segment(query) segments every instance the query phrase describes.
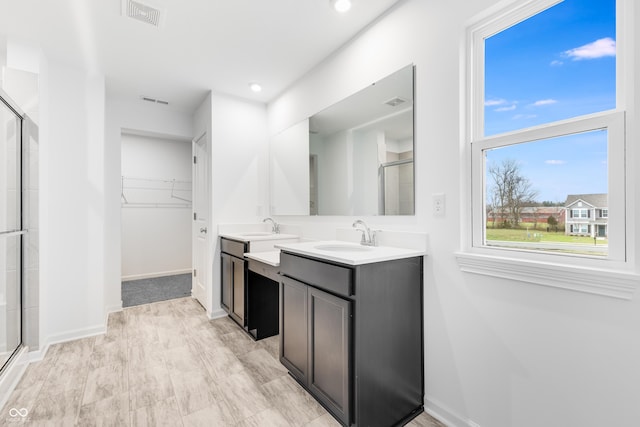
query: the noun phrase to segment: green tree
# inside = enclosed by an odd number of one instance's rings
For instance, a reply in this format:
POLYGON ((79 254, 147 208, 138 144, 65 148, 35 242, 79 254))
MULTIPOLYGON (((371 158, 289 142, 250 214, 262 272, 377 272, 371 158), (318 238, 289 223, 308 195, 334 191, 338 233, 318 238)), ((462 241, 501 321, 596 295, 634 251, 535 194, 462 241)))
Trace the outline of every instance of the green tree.
POLYGON ((499 213, 502 222, 505 227, 517 227, 520 222, 520 216, 522 208, 535 202, 538 192, 532 188, 532 185, 528 178, 522 175, 519 164, 516 160, 510 159, 505 159, 499 164, 491 165, 487 171, 493 180, 493 186, 488 192, 491 199, 489 203, 493 206, 494 214, 499 213))

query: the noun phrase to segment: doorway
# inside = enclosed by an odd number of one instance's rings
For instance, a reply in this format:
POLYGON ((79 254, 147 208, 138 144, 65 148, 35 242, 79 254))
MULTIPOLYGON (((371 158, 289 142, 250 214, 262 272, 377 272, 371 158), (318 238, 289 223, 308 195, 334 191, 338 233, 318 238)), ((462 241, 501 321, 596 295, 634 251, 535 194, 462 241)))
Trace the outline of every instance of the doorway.
POLYGON ((140 133, 129 132, 121 134, 121 161, 122 169, 121 184, 122 254, 122 295, 123 307, 127 307, 182 297, 191 296, 191 218, 192 200, 191 141, 140 133))

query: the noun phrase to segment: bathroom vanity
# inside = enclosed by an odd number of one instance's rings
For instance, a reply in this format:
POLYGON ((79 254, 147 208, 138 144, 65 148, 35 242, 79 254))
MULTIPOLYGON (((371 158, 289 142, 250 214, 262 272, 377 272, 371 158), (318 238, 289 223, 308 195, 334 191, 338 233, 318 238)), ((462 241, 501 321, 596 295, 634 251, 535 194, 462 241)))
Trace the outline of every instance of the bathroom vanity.
POLYGON ((387 426, 403 424, 423 411, 423 252, 391 248, 366 247, 341 242, 307 243, 275 245, 280 249, 280 360, 294 378, 345 426, 387 426))
POLYGON ((221 305, 229 314, 232 319, 238 323, 241 327, 245 327, 245 316, 246 310, 245 303, 246 271, 246 262, 244 258, 244 253, 249 251, 249 242, 238 241, 223 237, 221 240, 221 305))
POLYGON ((258 231, 226 234, 220 236, 221 276, 221 306, 237 324, 252 335, 255 340, 278 334, 278 283, 277 268, 270 256, 257 256, 273 251, 275 242, 294 242, 298 240, 297 236, 258 231), (256 255, 253 259, 247 258, 256 255))

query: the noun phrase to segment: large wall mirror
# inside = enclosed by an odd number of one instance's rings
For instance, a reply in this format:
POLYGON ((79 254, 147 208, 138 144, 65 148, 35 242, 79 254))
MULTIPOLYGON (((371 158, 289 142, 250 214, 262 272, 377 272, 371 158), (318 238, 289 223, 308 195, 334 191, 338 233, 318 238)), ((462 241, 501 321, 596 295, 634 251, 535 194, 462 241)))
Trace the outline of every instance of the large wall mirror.
POLYGON ((271 214, 280 215, 414 215, 414 68, 411 64, 349 97, 276 135, 271 140, 270 150, 271 160, 271 214))

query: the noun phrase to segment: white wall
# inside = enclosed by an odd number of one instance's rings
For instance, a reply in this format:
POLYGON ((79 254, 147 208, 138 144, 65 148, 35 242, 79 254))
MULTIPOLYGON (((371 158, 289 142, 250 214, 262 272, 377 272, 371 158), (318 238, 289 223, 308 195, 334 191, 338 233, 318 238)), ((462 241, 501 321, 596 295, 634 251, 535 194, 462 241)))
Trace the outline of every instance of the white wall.
POLYGON ((122 274, 121 261, 122 257, 121 246, 121 204, 120 200, 121 182, 121 135, 123 131, 128 132, 133 131, 143 135, 188 141, 194 137, 193 120, 193 115, 171 109, 166 106, 148 103, 134 97, 125 97, 119 94, 108 92, 106 97, 105 118, 105 151, 104 155, 105 173, 105 268, 104 304, 107 311, 117 310, 122 307, 121 294, 121 280, 122 274))
POLYGON ((319 215, 330 215, 336 212, 352 212, 353 207, 351 197, 353 186, 352 176, 349 172, 349 166, 353 164, 352 159, 352 133, 348 131, 341 131, 321 139, 313 138, 313 149, 318 158, 318 202, 317 206, 319 215))
MULTIPOLYGON (((269 195, 268 164, 269 160, 266 106, 260 103, 254 103, 219 94, 212 94, 211 114, 212 118, 212 229, 217 229, 217 225, 223 223, 256 223, 268 215, 269 195)), ((219 309, 221 292, 220 281, 220 264, 219 243, 216 239, 213 254, 212 307, 219 309)))
POLYGON ((40 320, 41 345, 104 331, 105 314, 103 293, 104 285, 104 162, 104 77, 50 61, 41 66, 40 176, 41 180, 40 214, 41 238, 40 242, 41 276, 40 299, 41 303, 40 320))
MULTIPOLYGON (((461 273, 453 255, 461 246, 463 182, 462 100, 464 68, 462 52, 465 26, 473 16, 496 4, 495 0, 431 2, 420 0, 407 0, 283 94, 268 106, 270 134, 276 133, 409 63, 416 64, 416 215, 411 217, 364 217, 375 228, 419 230, 429 232, 430 252, 425 264, 425 385, 426 409, 444 418, 452 425, 478 425, 483 427, 640 425, 640 368, 640 297, 626 301, 461 273), (431 195, 435 193, 446 193, 446 215, 441 219, 431 215, 431 195)), ((348 227, 354 217, 281 217, 276 219, 285 224, 299 224, 306 238, 333 238, 335 227, 348 227)), ((640 99, 637 76, 635 84, 625 92, 640 99)), ((638 111, 631 110, 627 117, 637 130, 638 111)), ((637 9, 626 13, 630 22, 638 22, 640 17, 637 9)), ((637 164, 639 151, 632 147, 630 163, 637 164)), ((639 192, 635 187, 630 203, 636 205, 639 192)), ((627 236, 638 242, 638 230, 627 236)), ((640 55, 636 45, 635 62, 640 55)))
POLYGON ((281 212, 301 214, 308 213, 310 208, 309 199, 310 178, 309 173, 309 120, 303 121, 274 136, 270 142, 270 182, 272 190, 270 204, 271 213, 281 212))
POLYGON ((130 280, 191 272, 191 233, 192 215, 191 204, 182 199, 192 200, 191 181, 192 151, 191 142, 129 134, 123 134, 121 139, 122 159, 122 176, 125 177, 123 193, 126 200, 122 205, 122 280, 130 280))
MULTIPOLYGON (((260 221, 267 215, 269 200, 269 159, 266 108, 264 104, 251 102, 216 93, 211 93, 194 115, 195 129, 198 136, 206 131, 211 149, 211 174, 212 193, 209 230, 217 230, 219 224, 230 223, 254 223, 260 221)), ((208 257, 212 266, 209 276, 209 293, 205 306, 210 317, 217 317, 227 314, 220 307, 220 254, 217 234, 210 233, 210 245, 208 257)))
POLYGON ((378 165, 384 161, 384 157, 380 157, 378 151, 378 146, 384 143, 385 139, 384 132, 375 130, 356 130, 352 132, 352 162, 349 168, 352 172, 353 188, 351 197, 352 201, 352 208, 350 212, 354 213, 358 212, 367 213, 372 215, 378 213, 378 190, 379 186, 378 179, 378 165))

